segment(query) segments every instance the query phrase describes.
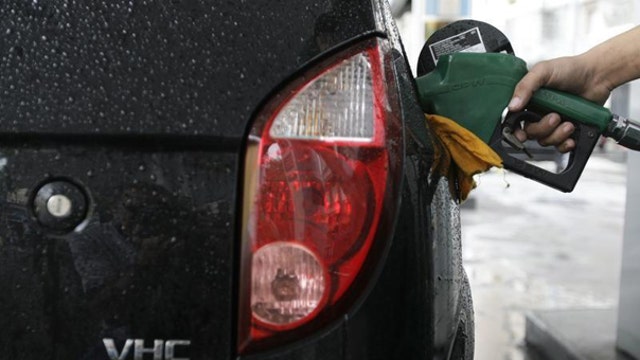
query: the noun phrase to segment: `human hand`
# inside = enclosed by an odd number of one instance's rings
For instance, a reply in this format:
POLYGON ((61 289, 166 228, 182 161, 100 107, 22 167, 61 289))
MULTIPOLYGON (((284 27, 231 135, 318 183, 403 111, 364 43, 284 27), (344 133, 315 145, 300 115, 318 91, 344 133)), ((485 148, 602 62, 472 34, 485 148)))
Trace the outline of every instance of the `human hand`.
MULTIPOLYGON (((587 54, 569 57, 563 57, 538 63, 524 76, 516 86, 509 108, 510 111, 519 111, 523 110, 535 91, 541 87, 552 88, 576 94, 584 98, 601 104, 605 102, 610 94, 610 87, 604 82, 599 80, 592 69, 594 64, 587 54)), ((569 137, 574 132, 575 128, 571 122, 562 122, 560 117, 556 112, 545 115, 539 122, 525 124, 524 129, 517 129, 514 134, 519 140, 534 139, 544 146, 556 146, 561 153, 571 151, 575 146, 575 141, 569 137)))

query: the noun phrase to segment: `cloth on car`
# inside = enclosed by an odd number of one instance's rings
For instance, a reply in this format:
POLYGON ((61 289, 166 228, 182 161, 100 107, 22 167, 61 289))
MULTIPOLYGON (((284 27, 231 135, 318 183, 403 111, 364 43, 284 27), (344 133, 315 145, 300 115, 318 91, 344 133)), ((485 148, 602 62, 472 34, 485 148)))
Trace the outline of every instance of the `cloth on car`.
POLYGON ((495 166, 502 169, 502 160, 498 154, 472 132, 461 126, 451 119, 437 115, 426 114, 426 122, 431 131, 442 143, 442 147, 435 146, 436 152, 432 169, 442 175, 447 177, 451 186, 457 185, 461 202, 466 200, 469 194, 476 186, 473 176, 479 173, 484 172, 495 166))

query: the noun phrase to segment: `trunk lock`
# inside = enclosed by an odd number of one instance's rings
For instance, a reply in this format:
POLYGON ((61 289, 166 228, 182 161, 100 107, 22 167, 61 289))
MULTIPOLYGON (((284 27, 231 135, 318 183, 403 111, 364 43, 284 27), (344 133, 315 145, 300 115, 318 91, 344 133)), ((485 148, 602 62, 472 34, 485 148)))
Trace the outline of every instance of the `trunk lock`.
POLYGON ((58 231, 71 231, 81 223, 86 217, 88 205, 87 197, 84 192, 78 185, 66 180, 57 180, 43 184, 37 191, 32 203, 35 216, 40 224, 47 228, 58 231))

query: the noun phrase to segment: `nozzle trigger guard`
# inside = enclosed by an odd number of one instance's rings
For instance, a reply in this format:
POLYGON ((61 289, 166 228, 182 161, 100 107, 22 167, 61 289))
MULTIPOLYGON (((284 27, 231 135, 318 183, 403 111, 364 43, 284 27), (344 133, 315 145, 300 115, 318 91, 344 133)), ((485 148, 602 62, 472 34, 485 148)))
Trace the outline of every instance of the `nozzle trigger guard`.
POLYGON ((541 115, 533 111, 525 111, 510 113, 505 108, 500 123, 495 129, 488 145, 502 158, 504 168, 564 192, 572 192, 599 138, 600 131, 597 127, 576 122, 569 119, 562 119, 573 122, 576 129, 572 137, 575 141, 577 147, 571 152, 567 167, 559 173, 552 172, 512 156, 503 144, 503 128, 508 127, 513 131, 521 126, 521 122, 536 122, 542 119, 541 115))

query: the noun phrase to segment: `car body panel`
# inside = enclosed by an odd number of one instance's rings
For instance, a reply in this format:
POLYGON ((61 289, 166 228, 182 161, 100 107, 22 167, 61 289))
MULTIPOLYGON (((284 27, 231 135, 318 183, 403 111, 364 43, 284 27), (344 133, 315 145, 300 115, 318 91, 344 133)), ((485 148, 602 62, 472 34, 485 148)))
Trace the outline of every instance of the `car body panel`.
POLYGON ((190 149, 161 149, 81 143, 74 145, 29 143, 3 145, 3 157, 7 163, 0 178, 0 190, 7 199, 2 202, 0 222, 3 232, 0 254, 1 273, 0 312, 5 320, 0 341, 3 356, 15 359, 106 359, 103 338, 113 339, 120 350, 126 339, 146 339, 148 348, 155 339, 190 339, 193 352, 209 358, 229 358, 231 352, 234 290, 232 282, 234 247, 232 243, 236 202, 235 198, 237 155, 190 149), (37 225, 33 219, 29 190, 51 179, 48 174, 64 181, 71 179, 88 191, 93 204, 89 220, 80 231, 59 235, 37 225))
POLYGON ((374 36, 384 37, 394 48, 392 86, 399 97, 405 133, 405 155, 399 211, 387 226, 394 233, 361 298, 346 314, 303 340, 240 358, 255 359, 406 359, 447 358, 457 329, 461 281, 458 208, 445 179, 429 172, 438 140, 431 138, 416 100, 412 76, 386 2, 377 0, 339 0, 276 2, 263 0, 216 3, 204 1, 139 2, 119 1, 81 3, 11 2, 0 3, 0 119, 0 316, 9 323, 0 330, 0 355, 16 359, 109 359, 103 340, 112 338, 119 353, 128 339, 143 339, 148 349, 156 338, 190 340, 189 359, 233 359, 236 355, 237 290, 242 147, 252 120, 266 99, 321 58, 362 39, 374 36), (87 221, 73 232, 63 233, 38 225, 33 208, 34 194, 41 185, 54 180, 67 181, 84 190, 89 202, 87 221))
POLYGON ((118 1, 83 3, 4 1, 0 6, 0 26, 3 30, 0 46, 4 54, 0 66, 0 80, 3 86, 0 107, 0 131, 4 133, 72 134, 129 135, 209 136, 225 142, 242 140, 258 104, 304 64, 327 49, 376 29, 370 3, 362 0, 340 0, 276 2, 266 0, 227 2, 222 3, 199 0, 160 2, 118 1))

